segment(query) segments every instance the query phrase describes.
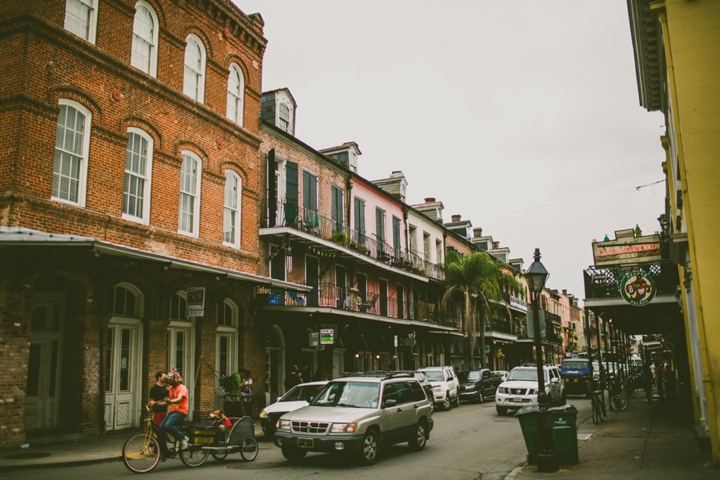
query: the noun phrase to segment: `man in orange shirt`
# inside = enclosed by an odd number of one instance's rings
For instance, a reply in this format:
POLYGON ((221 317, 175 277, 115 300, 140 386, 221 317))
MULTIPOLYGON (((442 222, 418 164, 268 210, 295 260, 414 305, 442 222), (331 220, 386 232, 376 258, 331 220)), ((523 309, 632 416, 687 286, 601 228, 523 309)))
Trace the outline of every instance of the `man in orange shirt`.
MULTIPOLYGON (((170 404, 170 411, 160 425, 161 437, 167 432, 180 441, 180 448, 185 449, 188 445, 188 438, 183 435, 177 428, 175 424, 184 420, 188 413, 188 390, 182 383, 182 378, 176 370, 174 370, 168 374, 167 379, 169 386, 169 393, 165 403, 170 404)), ((167 446, 165 441, 160 441, 161 452, 164 459, 167 455, 167 446)))

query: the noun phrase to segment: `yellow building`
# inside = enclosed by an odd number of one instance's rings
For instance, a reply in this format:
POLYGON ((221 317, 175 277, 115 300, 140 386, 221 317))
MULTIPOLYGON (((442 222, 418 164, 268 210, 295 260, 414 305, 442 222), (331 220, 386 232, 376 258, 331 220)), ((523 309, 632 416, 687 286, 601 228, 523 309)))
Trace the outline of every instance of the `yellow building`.
POLYGON ((666 121, 666 134, 660 138, 666 161, 662 165, 667 178, 667 198, 663 229, 670 242, 673 259, 678 265, 682 285, 677 292, 682 301, 690 366, 694 392, 693 399, 697 430, 700 437, 709 435, 714 463, 720 463, 720 306, 716 296, 720 283, 720 0, 628 0, 628 5, 641 106, 650 111, 663 111, 666 121))

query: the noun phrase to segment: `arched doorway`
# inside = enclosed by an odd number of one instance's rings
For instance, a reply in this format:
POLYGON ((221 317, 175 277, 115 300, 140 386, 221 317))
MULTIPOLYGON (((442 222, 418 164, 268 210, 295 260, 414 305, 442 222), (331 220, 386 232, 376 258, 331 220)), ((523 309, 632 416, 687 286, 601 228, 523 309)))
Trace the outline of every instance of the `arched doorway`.
POLYGON ((277 325, 273 325, 266 334, 266 396, 265 400, 267 405, 275 402, 280 395, 284 392, 285 370, 285 351, 284 336, 281 328, 277 325))

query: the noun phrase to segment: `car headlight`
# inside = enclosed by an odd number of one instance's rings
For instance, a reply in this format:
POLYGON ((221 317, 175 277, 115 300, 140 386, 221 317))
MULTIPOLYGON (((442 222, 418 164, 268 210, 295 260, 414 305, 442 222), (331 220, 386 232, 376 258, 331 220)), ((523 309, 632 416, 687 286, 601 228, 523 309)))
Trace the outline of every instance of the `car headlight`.
POLYGON ((439 391, 441 390, 441 386, 433 386, 433 391, 439 391))
POLYGON ((497 392, 498 390, 498 393, 504 394, 505 392, 505 391, 504 387, 498 387, 497 392))
POLYGON ((264 410, 262 410, 259 414, 259 418, 264 419, 268 418, 267 412, 264 410))
POLYGON ((357 427, 357 423, 334 423, 331 428, 331 433, 352 433, 356 431, 357 427))
POLYGON ((287 420, 279 419, 277 423, 276 424, 276 428, 279 430, 285 430, 289 431, 291 428, 291 424, 290 420, 287 420))
POLYGON ((529 389, 527 393, 529 394, 527 395, 532 395, 536 394, 536 390, 534 389, 529 389))

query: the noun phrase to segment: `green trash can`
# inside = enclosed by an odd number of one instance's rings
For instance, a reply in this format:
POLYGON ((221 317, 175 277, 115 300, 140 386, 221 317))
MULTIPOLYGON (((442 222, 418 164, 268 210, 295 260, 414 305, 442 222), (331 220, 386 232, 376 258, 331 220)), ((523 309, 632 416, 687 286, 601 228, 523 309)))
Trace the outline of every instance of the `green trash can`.
POLYGON ((560 464, 577 464, 579 461, 576 420, 578 411, 573 405, 565 405, 560 407, 550 408, 554 446, 554 451, 560 455, 560 464))
POLYGON ((537 449, 536 447, 538 443, 538 422, 537 413, 539 409, 537 405, 532 405, 521 408, 515 415, 519 420, 523 436, 526 446, 528 452, 527 457, 527 461, 529 464, 533 464, 537 463, 537 449))

